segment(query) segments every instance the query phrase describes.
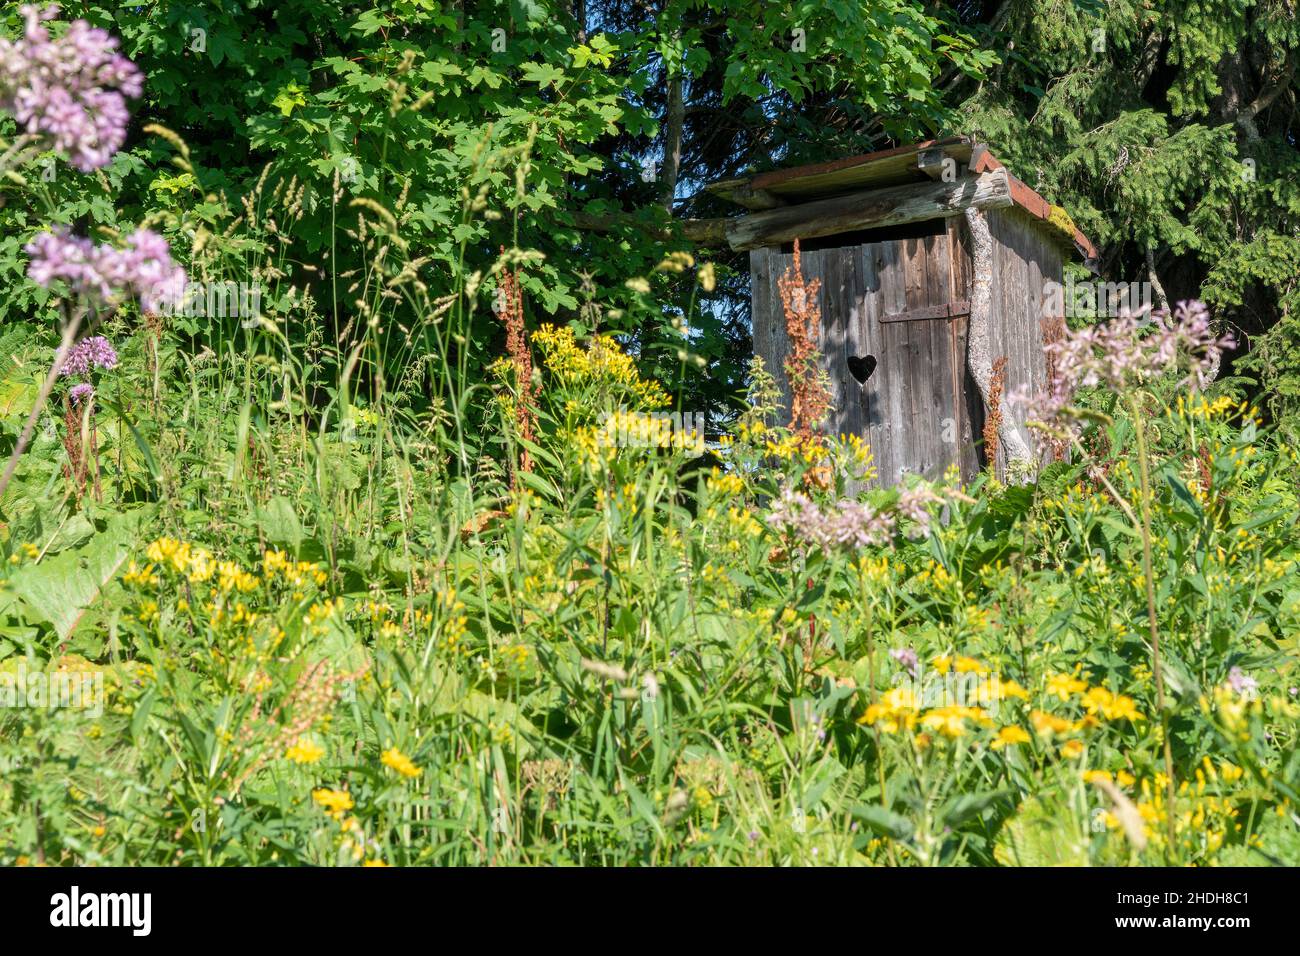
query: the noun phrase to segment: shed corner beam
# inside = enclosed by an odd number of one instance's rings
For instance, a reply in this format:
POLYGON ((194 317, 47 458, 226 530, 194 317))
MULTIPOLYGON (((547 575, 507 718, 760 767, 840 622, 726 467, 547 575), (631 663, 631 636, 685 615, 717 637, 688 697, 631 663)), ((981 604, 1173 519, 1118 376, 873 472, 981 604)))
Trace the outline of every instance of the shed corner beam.
POLYGON ((697 244, 711 246, 722 246, 726 244, 726 225, 731 220, 724 218, 715 218, 711 219, 692 219, 676 220, 683 237, 689 241, 697 244))
POLYGON ((920 151, 917 155, 917 169, 932 180, 942 180, 947 172, 951 181, 960 168, 957 158, 951 155, 951 149, 943 147, 931 147, 920 151))
POLYGON ((719 181, 705 186, 706 190, 720 197, 750 210, 757 211, 778 208, 786 204, 782 198, 764 189, 756 189, 752 187, 748 178, 740 178, 719 181))
MULTIPOLYGON (((964 210, 970 240, 971 282, 969 305, 967 366, 981 396, 985 416, 991 415, 993 409, 992 394, 993 364, 991 350, 993 252, 994 243, 984 214, 978 208, 968 207, 964 210)), ((1032 451, 1014 422, 1004 416, 998 428, 998 439, 1007 452, 1008 462, 1032 462, 1032 451)))

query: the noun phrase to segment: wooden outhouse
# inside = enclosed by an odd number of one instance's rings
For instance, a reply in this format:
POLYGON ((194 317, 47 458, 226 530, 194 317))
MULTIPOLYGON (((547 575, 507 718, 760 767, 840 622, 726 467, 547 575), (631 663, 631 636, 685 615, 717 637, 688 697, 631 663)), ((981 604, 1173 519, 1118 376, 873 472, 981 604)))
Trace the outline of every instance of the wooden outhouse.
POLYGON ((995 469, 1003 477, 1012 459, 1027 459, 1022 468, 1046 461, 1053 452, 1037 433, 1024 427, 1024 410, 1003 399, 1021 387, 1046 388, 1050 372, 1041 346, 1063 330, 1063 315, 1050 314, 1062 300, 1050 283, 1061 283, 1064 256, 1079 255, 1092 268, 1097 252, 1067 216, 1009 173, 987 148, 965 137, 956 137, 713 184, 710 188, 750 211, 725 222, 725 237, 733 249, 750 251, 753 346, 782 387, 789 410, 789 390, 783 365, 788 343, 777 281, 792 264, 794 240, 799 239, 804 277, 820 280, 821 348, 831 383, 833 408, 826 427, 831 434, 859 434, 872 446, 880 485, 895 484, 907 472, 938 479, 953 464, 967 481, 986 463, 985 422, 993 418, 989 444, 996 443, 995 469))

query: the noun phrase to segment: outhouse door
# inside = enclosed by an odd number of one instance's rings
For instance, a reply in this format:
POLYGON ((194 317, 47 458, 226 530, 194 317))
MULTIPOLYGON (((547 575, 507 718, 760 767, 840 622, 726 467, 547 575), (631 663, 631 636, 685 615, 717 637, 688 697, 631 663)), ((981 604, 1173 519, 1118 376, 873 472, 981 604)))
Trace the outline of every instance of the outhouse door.
MULTIPOLYGON (((854 236, 828 237, 800 250, 805 279, 821 279, 818 297, 822 319, 821 346, 831 381, 833 410, 826 429, 833 434, 859 434, 869 443, 874 455, 878 485, 894 485, 909 473, 937 480, 954 463, 966 481, 974 478, 982 464, 973 439, 982 427, 982 403, 967 370, 968 261, 956 219, 933 222, 931 234, 893 239, 854 241, 854 236)), ((772 247, 751 252, 755 352, 762 356, 784 356, 789 351, 777 281, 793 263, 792 250, 772 247)), ((789 392, 783 369, 771 368, 784 392, 788 410, 789 392)))

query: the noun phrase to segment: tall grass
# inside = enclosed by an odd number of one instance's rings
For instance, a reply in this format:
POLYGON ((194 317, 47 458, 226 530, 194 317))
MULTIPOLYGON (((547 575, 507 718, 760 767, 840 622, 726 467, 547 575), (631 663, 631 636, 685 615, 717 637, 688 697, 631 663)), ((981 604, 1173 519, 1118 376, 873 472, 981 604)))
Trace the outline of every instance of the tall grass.
MULTIPOLYGON (((261 282, 265 315, 199 328, 181 318, 141 325, 122 315, 105 328, 124 348, 98 423, 104 504, 64 495, 57 420, 43 422, 0 504, 6 516, 1 664, 102 672, 109 689, 105 714, 17 707, 0 715, 0 862, 257 864, 958 864, 1295 862, 1296 858, 1295 562, 1293 453, 1260 433, 1251 408, 1171 388, 1098 426, 1091 437, 1109 449, 1096 465, 1053 465, 1032 488, 939 482, 925 520, 901 518, 886 541, 869 547, 821 547, 771 515, 795 488, 830 515, 870 470, 870 451, 854 440, 814 442, 771 424, 771 379, 756 365, 746 412, 699 458, 671 435, 644 448, 610 444, 612 415, 664 438, 657 412, 672 402, 612 340, 588 340, 527 317, 540 383, 535 441, 518 434, 511 381, 481 374, 497 349, 485 305, 505 273, 536 262, 528 250, 508 249, 479 271, 481 251, 462 246, 460 271, 436 276, 402 237, 408 198, 395 183, 391 208, 328 183, 337 236, 364 254, 365 269, 346 275, 297 259, 292 223, 316 186, 268 175, 229 215, 168 221, 172 235, 193 235, 191 274, 206 281, 261 282), (49 587, 85 606, 69 630, 46 598, 49 587)), ((528 154, 483 148, 464 196, 464 219, 492 214, 488 172, 515 171, 523 194, 528 154)), ((7 382, 37 379, 51 350, 34 344, 7 382)), ((900 489, 861 492, 873 515, 899 508, 900 489)))

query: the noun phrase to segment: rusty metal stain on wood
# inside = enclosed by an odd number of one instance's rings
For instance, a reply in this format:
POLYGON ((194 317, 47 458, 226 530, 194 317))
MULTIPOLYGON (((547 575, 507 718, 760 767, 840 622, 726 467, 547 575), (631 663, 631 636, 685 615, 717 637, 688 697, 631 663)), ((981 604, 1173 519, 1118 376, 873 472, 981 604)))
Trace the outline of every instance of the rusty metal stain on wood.
POLYGON ((954 318, 971 314, 969 300, 959 300, 957 301, 920 307, 904 311, 880 316, 879 322, 900 322, 954 318))

